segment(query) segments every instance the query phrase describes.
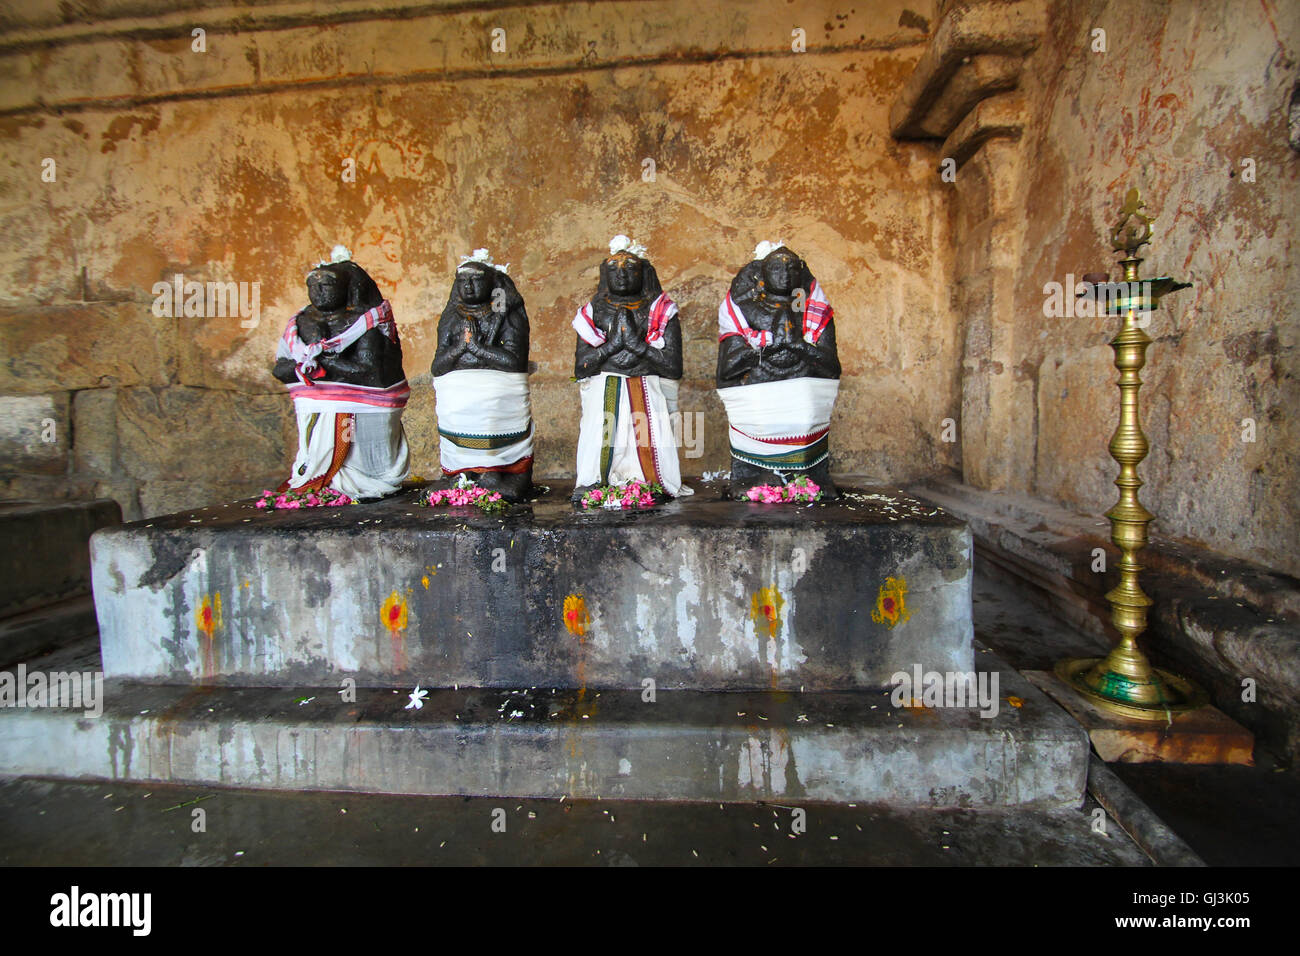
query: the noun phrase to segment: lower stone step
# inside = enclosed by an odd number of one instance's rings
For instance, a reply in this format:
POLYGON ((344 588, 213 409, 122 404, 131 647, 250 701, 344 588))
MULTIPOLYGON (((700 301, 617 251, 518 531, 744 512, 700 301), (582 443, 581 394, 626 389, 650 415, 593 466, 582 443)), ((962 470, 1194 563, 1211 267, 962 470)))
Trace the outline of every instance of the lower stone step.
POLYGON ((6 617, 89 593, 91 580, 89 540, 96 530, 121 524, 121 508, 114 500, 100 499, 89 501, 26 502, 18 501, 0 503, 0 617, 6 617))
POLYGON ((739 802, 792 800, 918 807, 1078 807, 1084 797, 1089 749, 1084 730, 1030 683, 987 653, 976 654, 984 674, 997 675, 996 713, 984 718, 973 708, 895 708, 888 691, 790 692, 659 691, 654 697, 631 690, 447 689, 430 691, 419 709, 409 708, 410 690, 357 688, 353 703, 337 690, 155 686, 111 681, 104 687, 105 712, 95 719, 73 710, 24 707, 0 710, 0 774, 165 782, 254 788, 359 791, 395 793, 739 802))
POLYGON ((88 594, 32 610, 0 620, 0 666, 28 659, 63 645, 97 634, 96 616, 92 598, 88 594))

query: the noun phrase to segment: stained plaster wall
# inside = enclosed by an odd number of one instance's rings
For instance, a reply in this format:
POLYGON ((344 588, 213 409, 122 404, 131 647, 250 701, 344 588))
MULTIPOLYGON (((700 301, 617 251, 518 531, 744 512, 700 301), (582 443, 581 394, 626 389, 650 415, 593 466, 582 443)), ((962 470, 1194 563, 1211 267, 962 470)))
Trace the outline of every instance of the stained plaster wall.
POLYGON ((623 230, 645 241, 682 310, 687 343, 683 407, 703 413, 703 457, 686 461, 687 472, 726 467, 725 423, 711 385, 716 301, 758 238, 783 236, 810 259, 836 305, 845 375, 834 431, 835 469, 895 482, 954 467, 974 486, 1023 491, 1098 515, 1115 499, 1106 444, 1118 413, 1108 329, 1099 319, 1044 317, 1044 283, 1114 267, 1105 240, 1125 189, 1138 185, 1159 218, 1144 270, 1194 282, 1157 313, 1142 399, 1151 446, 1143 495, 1163 532, 1299 575, 1295 227, 1297 156, 1288 145, 1287 106, 1295 83, 1300 7, 1280 3, 1054 2, 1018 85, 1027 108, 1020 138, 991 140, 962 166, 957 184, 939 181, 937 143, 891 138, 886 114, 944 12, 967 4, 832 2, 527 4, 464 11, 445 3, 256 4, 236 17, 210 4, 102 3, 88 23, 69 22, 61 5, 0 5, 0 219, 0 493, 9 498, 110 494, 134 517, 246 494, 282 476, 294 441, 285 398, 266 372, 277 331, 303 301, 302 272, 338 240, 347 243, 395 302, 415 391, 407 417, 417 473, 437 475, 436 430, 428 378, 434 327, 459 253, 487 244, 519 280, 532 316, 539 474, 570 475, 577 423, 568 315, 589 294, 608 235, 623 230), (235 319, 153 317, 151 285, 180 271, 188 278, 261 282, 262 324, 248 331, 235 319), (490 29, 507 30, 508 53, 490 51, 490 29), (40 181, 42 158, 57 160, 58 184, 40 181), (789 50, 794 27, 807 30, 808 53, 789 50), (958 443, 940 440, 947 417, 960 420, 958 443), (193 27, 207 29, 207 53, 191 52, 193 27), (345 157, 358 160, 357 183, 339 178, 345 157), (1106 53, 1089 50, 1094 28, 1107 29, 1106 53), (1243 182, 1241 159, 1255 159, 1255 183, 1243 182), (640 178, 646 156, 657 163, 655 183, 640 178), (1256 422, 1256 442, 1241 441, 1245 418, 1256 422))
POLYGON ((681 309, 685 340, 684 412, 701 414, 702 456, 684 461, 688 474, 727 467, 726 421, 713 389, 717 303, 759 239, 781 237, 809 260, 835 306, 844 377, 832 435, 836 469, 896 483, 958 464, 958 446, 941 441, 941 420, 958 415, 960 336, 947 296, 947 219, 929 148, 889 136, 888 105, 925 46, 928 4, 807 2, 510 4, 467 12, 443 3, 257 5, 242 15, 142 1, 105 7, 92 24, 62 24, 56 7, 10 19, 0 42, 0 170, 0 414, 5 497, 109 495, 134 517, 253 494, 285 475, 295 441, 287 397, 268 373, 278 333, 304 300, 303 271, 342 241, 394 302, 414 394, 405 416, 417 475, 439 474, 430 370, 437 322, 460 254, 486 245, 518 281, 531 317, 538 474, 572 475, 578 416, 570 316, 592 291, 609 236, 623 231, 644 242, 681 309), (157 318, 152 286, 179 273, 187 279, 260 282, 261 324, 248 330, 238 316, 157 318), (491 51, 492 28, 506 30, 507 53, 491 51), (192 51, 193 27, 206 28, 206 53, 192 51), (41 182, 43 158, 56 161, 57 182, 41 182), (793 29, 806 31, 807 53, 791 51, 793 29), (342 179, 345 159, 356 159, 356 183, 342 179), (655 161, 655 181, 644 181, 645 158, 655 161))
POLYGON ((1300 154, 1289 144, 1288 107, 1300 74, 1300 4, 1143 2, 1050 3, 1048 29, 1021 80, 1030 108, 1020 143, 998 145, 1004 161, 982 166, 983 188, 1005 193, 986 207, 1001 209, 999 280, 1011 309, 998 323, 1004 340, 996 376, 1009 381, 989 417, 989 440, 965 460, 978 485, 1026 491, 1099 516, 1116 501, 1115 466, 1104 450, 1119 416, 1111 338, 1115 320, 1043 316, 1044 284, 1097 270, 1120 276, 1107 240, 1127 188, 1138 186, 1156 219, 1142 275, 1170 275, 1194 285, 1165 299, 1147 330, 1154 340, 1143 375, 1142 422, 1153 448, 1142 468, 1144 502, 1157 517, 1157 531, 1300 576, 1300 270, 1295 257, 1300 209, 1300 154), (1095 28, 1106 29, 1107 52, 1091 52, 1095 28), (1244 159, 1254 160, 1254 183, 1245 175, 1244 159))

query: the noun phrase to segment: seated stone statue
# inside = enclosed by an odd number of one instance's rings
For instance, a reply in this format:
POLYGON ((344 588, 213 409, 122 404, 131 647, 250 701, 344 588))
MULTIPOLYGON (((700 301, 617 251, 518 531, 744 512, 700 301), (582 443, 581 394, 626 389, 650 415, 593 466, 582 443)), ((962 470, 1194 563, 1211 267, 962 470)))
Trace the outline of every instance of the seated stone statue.
POLYGON ((572 324, 578 336, 574 366, 582 403, 578 445, 575 502, 589 488, 600 485, 621 485, 635 479, 659 484, 670 497, 693 493, 682 484, 672 420, 677 412, 677 385, 682 373, 681 331, 675 303, 663 292, 653 265, 644 256, 645 248, 620 235, 610 243, 611 255, 602 263, 597 292, 575 315, 572 324))
POLYGON ((737 274, 719 310, 719 347, 716 386, 728 413, 732 463, 731 495, 740 499, 754 485, 781 485, 802 475, 821 486, 826 497, 837 496, 829 474, 828 434, 841 371, 836 349, 832 307, 804 261, 779 242, 758 245, 754 259, 737 274))
POLYGON ((350 252, 340 246, 334 248, 330 263, 320 263, 305 279, 310 303, 290 319, 279 343, 273 375, 288 385, 298 418, 299 444, 291 475, 278 490, 313 491, 331 488, 359 500, 379 498, 397 491, 408 472, 409 452, 400 417, 409 397, 397 327, 389 304, 365 270, 351 260, 350 252))
POLYGON ((437 348, 432 367, 440 441, 441 466, 445 475, 467 475, 481 486, 498 492, 509 501, 525 500, 532 493, 533 429, 527 374, 529 347, 529 322, 521 296, 503 266, 494 266, 487 249, 479 249, 471 256, 463 257, 438 326, 437 348))

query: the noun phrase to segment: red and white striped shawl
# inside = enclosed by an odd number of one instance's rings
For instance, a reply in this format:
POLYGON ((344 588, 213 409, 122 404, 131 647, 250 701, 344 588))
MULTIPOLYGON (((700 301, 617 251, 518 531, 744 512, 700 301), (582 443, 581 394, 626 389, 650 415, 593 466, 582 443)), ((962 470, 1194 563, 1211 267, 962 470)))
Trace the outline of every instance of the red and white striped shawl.
MULTIPOLYGON (((732 335, 741 335, 754 348, 762 348, 772 343, 772 332, 752 328, 747 322, 741 309, 736 305, 728 292, 718 311, 719 325, 719 342, 732 335)), ((813 280, 804 304, 803 319, 803 338, 812 344, 816 344, 833 316, 833 310, 823 290, 817 281, 813 280)))
MULTIPOLYGON (((664 331, 669 321, 678 314, 678 307, 666 293, 661 293, 650 306, 648 329, 645 341, 653 347, 662 348, 664 331)), ((594 324, 590 301, 578 310, 572 322, 573 327, 579 336, 593 348, 604 344, 608 337, 594 324)))
POLYGON ((294 400, 307 399, 316 402, 344 403, 382 409, 400 409, 406 406, 411 391, 405 379, 385 388, 370 387, 331 381, 319 381, 326 371, 315 362, 322 353, 336 354, 343 351, 371 329, 378 329, 393 343, 399 342, 398 332, 389 301, 384 302, 362 314, 347 330, 332 338, 308 344, 303 341, 298 331, 297 319, 301 312, 294 315, 288 322, 277 349, 277 358, 293 359, 299 384, 288 385, 289 396, 294 400))
POLYGON ((298 378, 304 385, 314 385, 313 379, 319 378, 325 374, 315 361, 324 352, 335 354, 343 351, 371 329, 378 329, 391 341, 395 343, 399 341, 397 328, 389 301, 385 299, 381 304, 364 313, 345 331, 331 338, 308 344, 303 341, 298 331, 297 320, 301 312, 295 314, 288 322, 277 350, 277 358, 289 358, 294 361, 298 378))

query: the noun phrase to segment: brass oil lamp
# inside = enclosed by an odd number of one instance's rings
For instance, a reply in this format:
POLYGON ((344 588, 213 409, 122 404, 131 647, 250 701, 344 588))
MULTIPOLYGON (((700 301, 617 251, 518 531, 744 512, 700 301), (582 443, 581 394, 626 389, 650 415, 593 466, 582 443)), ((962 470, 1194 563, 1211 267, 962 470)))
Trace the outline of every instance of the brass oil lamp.
POLYGON ((1111 620, 1120 637, 1117 646, 1104 658, 1061 660, 1055 668, 1057 675, 1097 707, 1109 713, 1135 720, 1172 722, 1174 714, 1194 709, 1206 703, 1205 694, 1188 680, 1153 667, 1138 646, 1137 639, 1146 629, 1148 610, 1153 603, 1139 585, 1139 554, 1148 542, 1148 525, 1155 517, 1140 504, 1137 493, 1142 484, 1136 468, 1149 452, 1149 443, 1141 428, 1138 407, 1140 373, 1146 362, 1146 351, 1152 340, 1142 328, 1163 295, 1191 286, 1168 277, 1140 280, 1138 272, 1140 247, 1150 242, 1152 217, 1141 213, 1145 205, 1135 188, 1129 190, 1120 211, 1120 218, 1111 235, 1112 249, 1122 253, 1123 282, 1106 286, 1105 315, 1121 316, 1121 328, 1111 343, 1119 373, 1120 422, 1109 443, 1109 452, 1119 465, 1119 500, 1106 514, 1111 523, 1113 543, 1120 549, 1119 583, 1105 595, 1111 606, 1111 620))

